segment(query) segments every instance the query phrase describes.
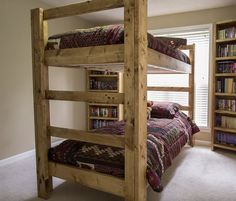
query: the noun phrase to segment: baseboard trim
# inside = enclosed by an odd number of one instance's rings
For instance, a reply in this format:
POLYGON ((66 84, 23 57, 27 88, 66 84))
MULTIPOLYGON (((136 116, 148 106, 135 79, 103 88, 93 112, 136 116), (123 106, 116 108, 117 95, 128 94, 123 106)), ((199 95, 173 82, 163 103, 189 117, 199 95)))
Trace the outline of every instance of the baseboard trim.
MULTIPOLYGON (((35 155, 35 149, 34 149, 32 150, 31 150, 24 152, 20 154, 18 154, 8 158, 0 160, 0 167, 2 167, 13 163, 24 159, 35 155)), ((52 146, 55 146, 61 143, 63 141, 61 140, 55 142, 54 143, 53 141, 52 146)))
POLYGON ((195 144, 201 146, 206 146, 210 147, 211 146, 211 142, 209 141, 199 140, 195 140, 195 144))

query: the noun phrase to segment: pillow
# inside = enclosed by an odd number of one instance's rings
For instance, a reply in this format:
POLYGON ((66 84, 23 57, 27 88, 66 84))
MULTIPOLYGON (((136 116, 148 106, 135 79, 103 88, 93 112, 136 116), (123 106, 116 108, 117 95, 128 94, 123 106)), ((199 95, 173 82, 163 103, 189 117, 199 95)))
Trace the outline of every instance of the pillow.
POLYGON ((180 48, 182 46, 187 44, 187 40, 182 38, 178 38, 162 37, 154 37, 158 39, 159 39, 165 43, 167 45, 175 49, 180 48))
POLYGON ((152 108, 151 115, 152 118, 166 118, 170 119, 174 118, 175 114, 179 111, 180 107, 180 105, 176 103, 168 102, 156 102, 154 101, 151 107, 152 108))

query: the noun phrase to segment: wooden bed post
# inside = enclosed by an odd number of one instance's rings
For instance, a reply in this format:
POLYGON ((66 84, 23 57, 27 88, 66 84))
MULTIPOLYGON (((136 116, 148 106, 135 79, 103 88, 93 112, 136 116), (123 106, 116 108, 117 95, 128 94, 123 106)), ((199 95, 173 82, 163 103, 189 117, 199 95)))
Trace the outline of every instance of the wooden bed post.
POLYGON ((44 49, 46 44, 48 31, 47 28, 47 22, 43 20, 43 8, 31 10, 32 36, 32 43, 33 73, 34 102, 35 126, 35 138, 36 156, 37 174, 37 178, 38 196, 42 198, 48 198, 49 194, 52 189, 52 177, 49 175, 48 150, 51 145, 50 137, 47 133, 47 129, 50 124, 49 106, 49 102, 46 98, 45 94, 45 90, 48 90, 48 67, 44 63, 44 49))
POLYGON ((146 178, 147 156, 147 148, 146 144, 147 140, 147 90, 146 78, 147 74, 147 0, 130 0, 125 2, 125 18, 124 22, 125 26, 125 47, 124 66, 125 64, 124 73, 124 87, 125 97, 124 118, 126 123, 125 128, 125 201, 143 201, 147 200, 147 187, 146 178))
MULTIPOLYGON (((190 63, 192 68, 192 72, 193 73, 189 74, 189 88, 190 90, 188 94, 189 94, 189 104, 188 102, 189 108, 189 117, 192 119, 194 119, 194 85, 195 87, 194 82, 194 73, 195 69, 194 68, 195 60, 194 55, 195 57, 195 46, 194 44, 190 46, 189 47, 189 53, 190 63)), ((189 145, 192 146, 194 146, 194 137, 191 139, 190 140, 189 145)))

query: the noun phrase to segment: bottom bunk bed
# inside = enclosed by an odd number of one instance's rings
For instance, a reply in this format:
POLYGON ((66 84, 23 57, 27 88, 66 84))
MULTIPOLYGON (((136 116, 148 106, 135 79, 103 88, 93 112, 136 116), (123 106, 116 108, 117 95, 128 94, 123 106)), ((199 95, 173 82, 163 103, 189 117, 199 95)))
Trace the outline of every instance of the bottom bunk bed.
MULTIPOLYGON (((147 149, 148 158, 147 163, 147 171, 146 173, 148 181, 153 190, 158 192, 162 191, 161 176, 172 163, 172 160, 180 153, 181 149, 192 137, 200 129, 190 119, 190 118, 180 111, 177 104, 162 104, 153 102, 147 110, 152 112, 147 122, 147 149)), ((124 168, 124 149, 73 140, 66 140, 59 145, 50 149, 49 152, 49 160, 58 163, 74 166, 91 170, 98 172, 115 176, 119 178, 123 178, 125 173, 124 168)), ((103 133, 111 133, 115 135, 124 135, 125 123, 121 121, 108 126, 94 130, 94 132, 103 133)))

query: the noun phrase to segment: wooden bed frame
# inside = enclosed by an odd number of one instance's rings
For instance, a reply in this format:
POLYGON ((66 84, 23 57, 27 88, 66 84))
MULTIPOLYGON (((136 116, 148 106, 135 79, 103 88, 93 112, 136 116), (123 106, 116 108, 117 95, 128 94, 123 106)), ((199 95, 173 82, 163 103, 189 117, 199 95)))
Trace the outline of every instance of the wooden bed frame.
POLYGON ((147 0, 131 0, 127 1, 119 0, 94 0, 90 1, 46 10, 39 8, 31 10, 32 28, 33 70, 34 100, 35 124, 36 154, 37 170, 38 197, 47 199, 52 189, 52 175, 63 179, 75 181, 87 186, 123 197, 128 201, 143 201, 147 200, 147 185, 146 178, 147 156, 147 149, 146 145, 147 137, 147 122, 146 115, 139 114, 146 114, 147 104, 147 73, 188 73, 190 77, 189 82, 189 87, 183 88, 175 87, 171 88, 155 87, 149 87, 148 90, 157 90, 184 91, 189 92, 189 107, 182 108, 190 111, 190 116, 193 117, 193 76, 190 65, 147 48, 147 14, 147 0), (116 8, 124 7, 125 43, 122 45, 113 45, 57 50, 45 50, 45 46, 48 38, 47 21, 53 19, 116 8), (120 136, 108 135, 64 128, 52 127, 50 124, 50 119, 49 100, 86 101, 84 102, 119 104, 124 104, 125 136, 120 136), (48 151, 51 146, 51 136, 66 138, 123 148, 125 149, 125 178, 121 179, 113 176, 60 164, 48 160, 48 151), (114 70, 123 70, 124 74, 124 83, 125 89, 124 93, 102 93, 67 91, 55 91, 49 90, 48 66, 79 67, 87 68, 91 65, 95 69, 100 69, 107 70, 109 65, 114 70))

